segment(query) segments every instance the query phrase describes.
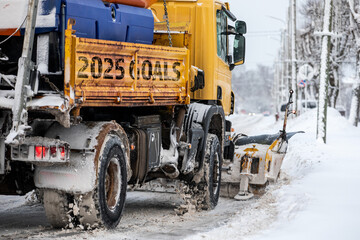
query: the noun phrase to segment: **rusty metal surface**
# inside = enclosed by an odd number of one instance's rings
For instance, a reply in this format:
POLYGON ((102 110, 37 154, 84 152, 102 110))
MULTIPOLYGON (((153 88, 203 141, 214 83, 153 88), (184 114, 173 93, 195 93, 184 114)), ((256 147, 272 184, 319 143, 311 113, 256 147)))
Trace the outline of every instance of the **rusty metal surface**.
POLYGON ((82 106, 149 106, 190 104, 189 77, 189 54, 187 49, 183 48, 174 48, 159 46, 140 44, 118 42, 92 39, 78 38, 73 35, 74 33, 70 27, 67 31, 66 35, 65 58, 65 94, 69 100, 70 105, 76 104, 82 106))
POLYGON ((103 125, 97 137, 96 136, 97 144, 95 147, 95 152, 94 163, 96 174, 96 176, 98 176, 99 164, 99 160, 101 152, 101 150, 105 141, 106 137, 109 133, 115 133, 119 136, 121 140, 124 145, 123 149, 125 152, 126 156, 127 172, 127 180, 129 180, 132 175, 130 164, 130 151, 128 139, 126 134, 124 130, 120 125, 113 121, 103 125))

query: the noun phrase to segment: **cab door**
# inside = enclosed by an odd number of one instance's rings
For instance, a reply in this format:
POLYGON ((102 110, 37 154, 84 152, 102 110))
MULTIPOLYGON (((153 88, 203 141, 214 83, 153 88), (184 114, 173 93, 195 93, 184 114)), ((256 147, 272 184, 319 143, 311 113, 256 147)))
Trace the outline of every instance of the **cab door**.
POLYGON ((215 82, 217 94, 217 101, 220 102, 224 109, 225 115, 229 115, 231 110, 231 91, 232 93, 231 84, 231 72, 229 68, 229 62, 231 59, 229 56, 229 42, 228 35, 224 34, 227 32, 228 24, 228 19, 225 13, 222 9, 222 4, 216 4, 215 10, 216 18, 216 36, 217 50, 217 54, 215 62, 215 82))

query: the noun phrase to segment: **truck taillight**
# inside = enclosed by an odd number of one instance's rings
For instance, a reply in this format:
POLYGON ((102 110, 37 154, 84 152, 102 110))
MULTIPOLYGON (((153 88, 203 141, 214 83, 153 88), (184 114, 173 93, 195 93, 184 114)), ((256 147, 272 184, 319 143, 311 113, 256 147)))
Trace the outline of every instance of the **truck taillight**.
POLYGON ((35 158, 38 159, 42 159, 42 153, 43 147, 41 146, 35 146, 35 158))
POLYGON ((44 159, 48 158, 49 150, 49 148, 44 146, 35 146, 35 158, 38 160, 44 159))
POLYGON ((70 145, 64 142, 57 140, 46 139, 46 141, 42 141, 45 143, 33 143, 35 142, 39 142, 39 137, 37 137, 31 141, 28 138, 28 144, 24 143, 25 144, 15 146, 11 146, 11 159, 13 160, 33 162, 41 162, 58 163, 62 163, 70 161, 70 145))
POLYGON ((65 147, 64 146, 60 146, 59 149, 60 154, 60 158, 61 160, 65 160, 65 154, 66 156, 65 151, 65 147))
POLYGON ((66 156, 66 150, 65 146, 53 146, 49 147, 45 146, 35 146, 35 159, 38 160, 42 160, 46 159, 47 160, 51 158, 53 159, 56 158, 60 158, 61 160, 65 160, 66 156))

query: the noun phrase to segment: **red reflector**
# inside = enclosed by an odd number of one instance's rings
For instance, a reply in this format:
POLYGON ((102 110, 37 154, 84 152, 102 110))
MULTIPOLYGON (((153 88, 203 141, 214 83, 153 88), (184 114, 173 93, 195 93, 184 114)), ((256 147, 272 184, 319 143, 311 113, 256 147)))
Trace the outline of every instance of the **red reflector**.
POLYGON ((51 146, 50 149, 50 153, 52 158, 55 158, 57 154, 57 150, 56 146, 51 146))
POLYGON ((35 155, 37 159, 41 159, 43 154, 43 147, 41 146, 36 146, 35 149, 35 155))
POLYGON ((65 147, 64 146, 60 146, 59 148, 60 154, 61 159, 65 159, 65 147))

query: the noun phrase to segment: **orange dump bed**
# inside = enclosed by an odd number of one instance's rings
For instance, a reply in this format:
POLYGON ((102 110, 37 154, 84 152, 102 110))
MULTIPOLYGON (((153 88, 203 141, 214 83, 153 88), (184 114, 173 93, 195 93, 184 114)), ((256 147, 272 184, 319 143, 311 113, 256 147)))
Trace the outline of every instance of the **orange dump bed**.
POLYGON ((150 7, 153 3, 157 2, 157 0, 104 0, 107 2, 121 4, 133 6, 139 7, 146 8, 150 7))
POLYGON ((113 107, 117 106, 121 107, 138 106, 171 106, 190 103, 190 83, 189 79, 190 67, 189 49, 181 48, 160 46, 103 40, 82 38, 78 38, 70 29, 66 30, 65 51, 65 96, 68 97, 70 104, 77 103, 79 107, 83 106, 102 107, 113 107))

